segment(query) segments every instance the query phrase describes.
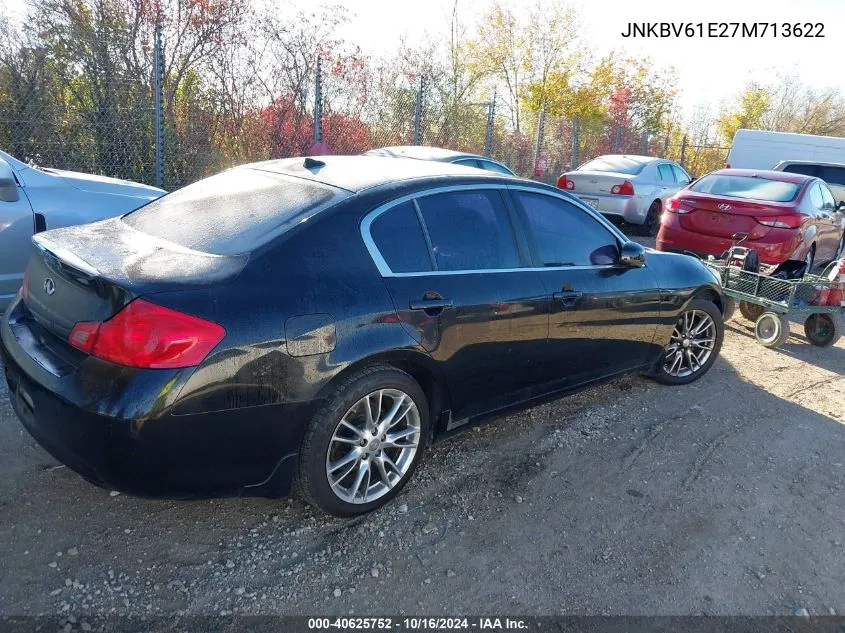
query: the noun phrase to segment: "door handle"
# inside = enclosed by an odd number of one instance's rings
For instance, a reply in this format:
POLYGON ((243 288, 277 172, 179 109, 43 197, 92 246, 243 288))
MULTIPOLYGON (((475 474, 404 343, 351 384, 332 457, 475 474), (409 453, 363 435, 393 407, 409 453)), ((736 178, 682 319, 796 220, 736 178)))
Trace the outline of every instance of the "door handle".
POLYGON ((583 295, 583 292, 566 291, 558 292, 553 293, 553 298, 563 305, 567 309, 575 307, 583 295))
POLYGON ((429 316, 435 316, 441 312, 446 308, 454 307, 452 301, 441 297, 435 293, 426 293, 422 299, 409 301, 409 306, 410 310, 426 312, 429 316))

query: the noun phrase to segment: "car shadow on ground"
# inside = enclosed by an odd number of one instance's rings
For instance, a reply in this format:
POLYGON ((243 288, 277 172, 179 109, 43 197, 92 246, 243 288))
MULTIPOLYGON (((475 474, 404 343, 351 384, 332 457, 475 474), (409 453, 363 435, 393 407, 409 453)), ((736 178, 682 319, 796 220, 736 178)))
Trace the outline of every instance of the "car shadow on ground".
MULTIPOLYGON (((770 393, 767 382, 782 374, 765 349, 752 370, 735 340, 706 377, 686 387, 668 388, 634 376, 497 420, 433 446, 412 483, 389 506, 359 519, 343 520, 323 516, 298 500, 234 499, 185 502, 144 500, 100 490, 54 462, 19 428, 3 393, 0 426, 0 554, 7 572, 0 580, 0 613, 74 613, 246 613, 467 614, 491 603, 507 613, 784 614, 804 607, 814 614, 845 611, 845 560, 839 535, 845 516, 845 432, 841 411, 820 411, 770 393)), ((784 362, 800 376, 807 368, 791 356, 784 362)), ((824 358, 841 358, 842 349, 819 350, 824 358)))

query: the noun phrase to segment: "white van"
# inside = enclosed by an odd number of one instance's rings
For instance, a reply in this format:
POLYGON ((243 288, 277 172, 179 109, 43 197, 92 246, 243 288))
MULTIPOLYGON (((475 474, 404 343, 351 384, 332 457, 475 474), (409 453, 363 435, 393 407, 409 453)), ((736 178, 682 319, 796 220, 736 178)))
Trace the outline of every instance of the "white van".
POLYGON ((735 134, 731 149, 728 155, 726 167, 745 169, 772 169, 781 161, 810 161, 822 163, 845 163, 845 138, 754 130, 740 129, 735 134))

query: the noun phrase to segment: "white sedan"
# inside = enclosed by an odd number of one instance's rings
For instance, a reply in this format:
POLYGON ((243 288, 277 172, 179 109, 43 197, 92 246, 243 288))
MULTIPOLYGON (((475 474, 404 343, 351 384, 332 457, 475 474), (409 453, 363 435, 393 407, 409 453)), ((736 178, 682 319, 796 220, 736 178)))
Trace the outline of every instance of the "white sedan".
POLYGON ((692 178, 681 166, 672 161, 647 156, 629 155, 606 155, 592 159, 575 170, 561 174, 556 186, 575 195, 583 202, 612 219, 618 219, 637 227, 642 235, 655 236, 660 224, 660 218, 665 200, 690 183, 692 178))

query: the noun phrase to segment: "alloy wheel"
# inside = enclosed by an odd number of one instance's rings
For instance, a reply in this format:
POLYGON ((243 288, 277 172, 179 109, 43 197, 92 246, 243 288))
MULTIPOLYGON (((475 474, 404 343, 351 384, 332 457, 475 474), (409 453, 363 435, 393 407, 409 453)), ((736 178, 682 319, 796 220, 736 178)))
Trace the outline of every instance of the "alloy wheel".
POLYGON ((330 440, 326 457, 326 474, 331 488, 335 495, 344 501, 355 504, 370 503, 385 495, 403 479, 410 470, 419 445, 421 425, 419 409, 411 397, 403 391, 395 389, 381 389, 370 393, 359 400, 346 412, 337 425, 330 440))
POLYGON ((713 352, 716 342, 716 325, 710 314, 701 310, 688 310, 681 315, 676 324, 669 343, 665 348, 663 369, 668 374, 674 377, 681 378, 694 374, 704 367, 713 352))

